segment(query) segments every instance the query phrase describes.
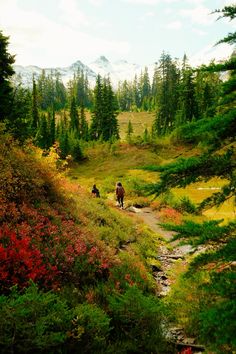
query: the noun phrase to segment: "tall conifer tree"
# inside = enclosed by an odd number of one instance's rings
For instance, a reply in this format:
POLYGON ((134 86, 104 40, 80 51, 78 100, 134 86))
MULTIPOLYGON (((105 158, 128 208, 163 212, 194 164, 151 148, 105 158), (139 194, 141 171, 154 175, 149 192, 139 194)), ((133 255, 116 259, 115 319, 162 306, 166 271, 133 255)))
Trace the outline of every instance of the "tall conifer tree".
POLYGON ((2 31, 0 31, 0 108, 1 106, 0 113, 0 122, 4 120, 4 119, 8 119, 8 117, 10 110, 10 104, 12 96, 12 88, 10 83, 10 79, 11 77, 14 73, 13 65, 15 60, 14 61, 14 56, 8 53, 8 51, 9 37, 3 35, 2 31))
POLYGON ((32 100, 32 114, 31 129, 33 136, 36 134, 38 126, 39 126, 39 113, 38 108, 39 110, 38 103, 38 95, 36 83, 34 77, 33 78, 33 83, 32 100))

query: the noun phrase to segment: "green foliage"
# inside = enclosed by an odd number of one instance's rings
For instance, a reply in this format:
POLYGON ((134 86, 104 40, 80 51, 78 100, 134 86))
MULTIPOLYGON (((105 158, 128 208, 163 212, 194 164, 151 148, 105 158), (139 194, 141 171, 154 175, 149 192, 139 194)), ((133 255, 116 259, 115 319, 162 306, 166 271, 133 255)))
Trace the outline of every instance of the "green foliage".
POLYGON ((119 133, 117 117, 118 112, 116 98, 112 89, 111 84, 109 79, 102 79, 100 75, 98 75, 94 92, 94 100, 92 117, 92 121, 90 127, 90 138, 96 140, 107 141, 113 138, 118 139, 119 137, 119 133))
POLYGON ((19 293, 16 288, 13 288, 10 297, 0 296, 0 314, 1 318, 0 331, 0 343, 2 353, 17 352, 26 353, 34 351, 39 352, 43 352, 43 350, 48 350, 52 353, 57 353, 62 344, 66 342, 67 338, 67 332, 71 326, 72 314, 65 302, 61 300, 56 294, 50 293, 44 293, 38 290, 35 284, 31 284, 31 286, 25 290, 23 294, 19 293))
POLYGON ((176 316, 182 316, 179 312, 183 311, 188 314, 186 326, 187 331, 198 336, 200 341, 204 343, 217 353, 230 353, 236 349, 236 345, 234 333, 236 329, 234 320, 236 308, 235 293, 235 284, 236 278, 234 260, 235 262, 236 243, 235 236, 236 226, 235 221, 220 227, 220 221, 211 221, 198 224, 191 222, 187 222, 179 226, 167 225, 168 229, 174 230, 179 234, 173 239, 182 238, 191 244, 198 245, 203 243, 210 246, 208 251, 200 254, 193 259, 188 270, 185 274, 181 282, 175 288, 171 300, 171 309, 174 304, 178 303, 177 312, 176 316), (181 306, 183 310, 178 310, 181 306))
POLYGON ((8 119, 8 115, 10 111, 10 103, 12 92, 12 88, 10 84, 10 79, 13 74, 14 74, 13 66, 15 59, 14 61, 14 56, 10 55, 8 51, 9 37, 4 36, 1 30, 0 32, 0 60, 1 64, 0 69, 0 104, 1 108, 0 115, 0 119, 1 123, 4 119, 8 119))
POLYGON ((201 224, 190 221, 186 221, 181 225, 166 225, 166 228, 170 229, 177 232, 177 235, 173 237, 176 239, 183 238, 188 239, 188 242, 192 242, 195 245, 201 244, 210 241, 222 241, 230 234, 236 229, 236 223, 232 222, 227 225, 222 226, 218 225, 223 221, 221 220, 213 220, 209 221, 206 221, 201 224))
POLYGON ((235 120, 236 110, 232 109, 231 111, 223 115, 218 115, 213 118, 205 118, 195 122, 195 121, 180 127, 173 132, 171 138, 173 143, 177 143, 192 144, 196 145, 203 142, 207 146, 212 145, 217 147, 221 144, 223 140, 229 138, 230 136, 235 134, 235 120))
POLYGON ((127 128, 127 133, 126 131, 127 136, 126 138, 127 142, 130 142, 131 141, 131 137, 133 133, 133 127, 131 121, 129 120, 127 128))
POLYGON ((197 208, 193 202, 191 201, 189 197, 185 196, 181 198, 180 199, 180 200, 175 207, 175 209, 180 210, 178 211, 185 212, 190 214, 194 214, 197 213, 197 208))
POLYGON ((47 75, 44 69, 43 69, 36 82, 38 90, 38 100, 39 108, 44 111, 51 109, 59 110, 64 108, 66 103, 66 90, 59 73, 56 71, 52 71, 47 75))
POLYGON ((22 87, 19 83, 19 85, 13 88, 13 93, 11 101, 11 109, 9 113, 9 119, 6 125, 7 128, 14 137, 14 138, 19 140, 22 143, 31 136, 30 127, 32 117, 31 110, 32 99, 30 90, 22 87))
POLYGON ((32 99, 32 112, 31 129, 31 133, 34 137, 36 135, 38 126, 39 126, 39 110, 38 95, 37 86, 34 77, 33 78, 33 82, 32 99))
MULTIPOLYGON (((71 335, 75 342, 79 342, 79 347, 82 348, 84 353, 99 352, 105 351, 107 345, 110 329, 110 319, 106 313, 95 305, 89 304, 84 303, 75 307, 73 311, 73 329, 71 335)), ((73 349, 76 350, 77 346, 73 349)))
POLYGON ((234 165, 233 150, 229 149, 225 154, 203 154, 199 157, 181 158, 177 159, 175 162, 160 166, 150 166, 144 167, 145 170, 154 171, 161 171, 160 182, 153 184, 147 185, 146 188, 147 193, 159 195, 168 191, 173 187, 185 187, 191 183, 194 183, 200 181, 207 181, 213 176, 217 176, 221 178, 231 179, 231 183, 229 184, 229 188, 225 187, 225 193, 227 193, 227 197, 233 196, 235 192, 234 165))
MULTIPOLYGON (((236 311, 236 303, 235 298, 231 300, 227 299, 205 308, 201 312, 199 316, 199 321, 201 322, 200 335, 201 340, 204 340, 205 343, 210 345, 210 346, 215 352, 220 354, 225 353, 232 353, 232 350, 236 350, 236 341, 235 337, 236 327, 235 323, 236 311)), ((234 277, 233 281, 235 282, 236 280, 234 277)))
POLYGON ((163 335, 163 330, 161 326, 163 308, 162 310, 159 302, 155 297, 143 295, 139 289, 132 285, 123 295, 109 297, 109 310, 114 315, 111 323, 113 327, 112 333, 114 338, 126 348, 127 352, 141 353, 146 352, 167 353, 167 347, 163 335))

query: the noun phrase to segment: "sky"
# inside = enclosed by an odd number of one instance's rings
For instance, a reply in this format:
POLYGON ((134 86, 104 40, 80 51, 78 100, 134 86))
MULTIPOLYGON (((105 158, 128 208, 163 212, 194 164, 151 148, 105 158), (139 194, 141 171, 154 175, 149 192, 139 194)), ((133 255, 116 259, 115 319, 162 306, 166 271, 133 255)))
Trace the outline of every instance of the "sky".
MULTIPOLYGON (((229 21, 225 19, 217 20, 218 15, 211 12, 233 2, 229 0, 0 0, 0 29, 5 36, 10 36, 9 52, 16 55, 14 64, 23 65, 36 65, 40 67, 56 67, 67 66, 79 60, 88 65, 102 55, 111 61, 126 60, 131 63, 136 63, 140 65, 148 65, 158 61, 162 52, 167 52, 174 58, 182 58, 185 52, 189 58, 200 52, 204 56, 207 51, 211 50, 216 42, 230 32, 235 31, 235 21, 229 21)), ((226 51, 226 46, 218 50, 219 55, 226 51)))

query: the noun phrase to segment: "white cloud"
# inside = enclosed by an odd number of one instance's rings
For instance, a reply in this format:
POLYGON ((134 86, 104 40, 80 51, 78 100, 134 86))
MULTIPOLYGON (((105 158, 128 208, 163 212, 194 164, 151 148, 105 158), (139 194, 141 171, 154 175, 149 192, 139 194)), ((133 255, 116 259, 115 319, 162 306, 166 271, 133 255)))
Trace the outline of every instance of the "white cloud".
POLYGON ((204 36, 207 35, 207 32, 201 30, 196 28, 193 28, 193 32, 200 36, 204 36))
POLYGON ((180 30, 178 29, 182 28, 182 23, 179 21, 175 21, 168 23, 165 27, 165 28, 169 29, 173 30, 171 29, 180 30))
POLYGON ((104 4, 104 0, 89 0, 89 3, 93 5, 98 7, 103 5, 104 4))
POLYGON ((90 25, 90 21, 88 17, 82 11, 81 12, 77 6, 77 4, 76 0, 60 0, 58 5, 60 10, 61 10, 62 15, 61 16, 64 22, 68 25, 76 27, 88 26, 90 25))
POLYGON ((200 5, 198 4, 203 3, 206 1, 204 0, 186 0, 186 2, 194 5, 200 5))
POLYGON ((150 11, 151 12, 147 12, 143 14, 144 15, 140 17, 139 20, 141 23, 145 23, 147 21, 151 18, 155 16, 155 13, 150 11))
POLYGON ((122 2, 130 3, 135 4, 152 5, 160 4, 162 2, 168 3, 172 3, 180 1, 181 0, 122 0, 122 2))
POLYGON ((160 2, 160 0, 121 0, 124 2, 136 4, 141 4, 150 5, 154 5, 160 2))
MULTIPOLYGON (((32 64, 44 67, 66 66, 79 59, 83 61, 89 61, 94 59, 100 53, 109 56, 113 55, 122 56, 126 56, 130 49, 129 43, 125 41, 106 40, 97 36, 92 36, 77 28, 55 22, 36 12, 23 10, 19 6, 17 0, 9 0, 6 6, 1 6, 0 20, 2 29, 5 35, 10 35, 10 43, 9 50, 11 54, 16 54, 16 64, 28 65, 32 64)), ((61 1, 61 10, 65 2, 61 1)), ((65 16, 69 16, 69 9, 65 16)))
POLYGON ((218 63, 220 61, 229 58, 232 53, 232 47, 229 45, 225 43, 215 46, 213 45, 215 44, 210 44, 205 47, 200 51, 193 55, 190 59, 191 65, 196 66, 203 64, 207 64, 211 61, 215 59, 216 59, 218 63))
POLYGON ((190 19, 192 23, 197 24, 205 25, 209 25, 215 22, 217 15, 215 14, 211 14, 212 10, 211 10, 206 7, 202 5, 200 5, 196 7, 191 9, 183 9, 179 11, 180 16, 184 18, 190 19))

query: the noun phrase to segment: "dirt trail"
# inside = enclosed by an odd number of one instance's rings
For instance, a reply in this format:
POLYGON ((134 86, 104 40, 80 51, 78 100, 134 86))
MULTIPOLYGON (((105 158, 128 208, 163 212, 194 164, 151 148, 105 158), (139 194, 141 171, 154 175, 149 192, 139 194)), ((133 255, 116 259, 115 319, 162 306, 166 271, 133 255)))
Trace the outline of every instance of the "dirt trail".
POLYGON ((165 230, 160 226, 157 224, 160 223, 160 219, 158 217, 156 213, 154 213, 152 209, 148 207, 144 207, 146 208, 139 209, 138 215, 142 218, 143 222, 148 225, 150 229, 154 232, 159 234, 160 235, 167 241, 168 241, 173 237, 174 233, 174 232, 169 231, 165 230))
POLYGON ((186 258, 191 254, 195 252, 195 249, 190 245, 184 245, 180 246, 178 240, 172 241, 171 240, 175 233, 171 231, 166 230, 159 225, 160 219, 157 212, 154 212, 150 207, 140 208, 131 207, 126 209, 129 212, 135 213, 138 218, 145 224, 155 233, 159 236, 161 236, 163 240, 157 250, 156 260, 157 258, 161 264, 160 268, 154 265, 152 266, 153 270, 153 275, 159 287, 160 291, 160 296, 165 296, 171 290, 171 285, 175 280, 173 277, 173 271, 176 265, 175 262, 177 261, 181 262, 184 270, 186 263, 186 258))
MULTIPOLYGON (((176 266, 176 261, 184 269, 187 264, 187 257, 198 250, 189 245, 179 246, 179 240, 171 241, 171 240, 175 233, 164 229, 159 225, 160 221, 158 214, 148 207, 138 209, 138 208, 130 207, 127 211, 135 213, 142 221, 145 224, 155 233, 162 236, 163 241, 157 250, 157 258, 160 262, 160 267, 153 265, 152 268, 152 273, 158 285, 159 291, 159 298, 167 295, 176 279, 173 276, 173 271, 176 266)), ((184 332, 184 329, 179 327, 169 328, 169 338, 175 343, 179 349, 191 348, 191 352, 200 354, 204 352, 204 347, 196 344, 196 339, 187 337, 184 332)))

